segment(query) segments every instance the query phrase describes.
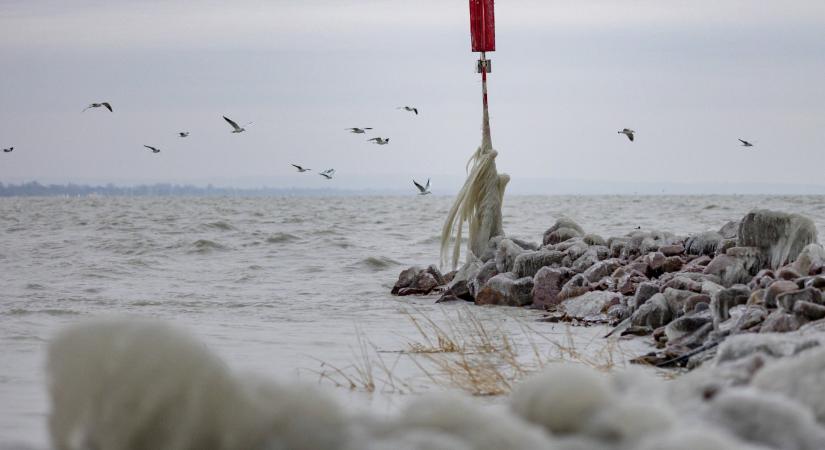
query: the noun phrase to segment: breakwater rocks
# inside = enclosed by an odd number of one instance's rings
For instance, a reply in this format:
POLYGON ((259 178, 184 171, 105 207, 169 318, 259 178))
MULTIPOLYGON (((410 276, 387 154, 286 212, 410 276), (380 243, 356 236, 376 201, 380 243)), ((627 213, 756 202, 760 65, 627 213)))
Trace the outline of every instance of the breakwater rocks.
POLYGON ((484 253, 453 272, 442 275, 434 265, 424 269, 413 267, 403 271, 391 293, 398 295, 423 295, 435 292, 442 294, 437 301, 467 300, 482 305, 529 306, 547 311, 546 321, 568 321, 580 324, 605 323, 616 325, 611 334, 650 336, 660 351, 640 357, 637 362, 661 365, 694 364, 710 357, 718 344, 730 335, 796 331, 807 324, 825 319, 825 249, 817 241, 816 228, 811 220, 801 215, 755 209, 737 222, 724 223, 720 229, 688 236, 678 236, 668 232, 635 230, 624 236, 607 238, 586 232, 580 225, 567 218, 560 219, 543 234, 541 245, 499 236, 491 239, 484 253))

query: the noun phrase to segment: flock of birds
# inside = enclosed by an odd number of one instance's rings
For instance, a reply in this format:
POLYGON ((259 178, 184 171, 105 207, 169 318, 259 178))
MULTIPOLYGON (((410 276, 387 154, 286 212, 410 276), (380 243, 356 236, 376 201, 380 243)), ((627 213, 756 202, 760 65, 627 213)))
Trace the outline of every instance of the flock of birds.
MULTIPOLYGON (((628 128, 624 128, 623 130, 617 132, 617 133, 626 135, 628 139, 632 142, 634 141, 634 137, 636 132, 633 130, 628 128)), ((752 147, 755 145, 750 142, 746 140, 739 138, 738 140, 740 141, 743 147, 752 147)))
MULTIPOLYGON (((232 134, 245 132, 247 127, 253 124, 253 122, 248 122, 241 126, 236 122, 226 116, 222 116, 225 121, 232 127, 232 134)), ((105 108, 110 112, 114 112, 110 102, 101 102, 99 103, 91 103, 80 112, 84 112, 90 109, 105 108)), ((425 195, 430 194, 430 180, 428 179, 426 185, 423 186, 413 179, 414 184, 419 191, 419 195, 425 195)), ((375 137, 367 140, 378 145, 386 145, 390 143, 390 138, 379 137, 375 137)), ((364 134, 373 127, 353 127, 345 129, 352 133, 357 134, 364 134)), ((332 179, 336 169, 330 168, 318 173, 318 174, 328 180, 332 179)), ((412 112, 417 116, 420 113, 416 107, 407 106, 403 106, 396 109, 412 112)), ((149 145, 143 145, 146 149, 150 150, 153 154, 157 154, 161 152, 159 148, 149 145)), ((291 164, 301 173, 313 170, 296 164, 291 164)), ((181 138, 186 138, 190 135, 190 131, 180 131, 177 135, 181 138)), ((14 151, 14 146, 2 149, 5 154, 14 151)))
MULTIPOLYGON (((232 128, 231 134, 245 132, 247 127, 254 123, 249 121, 242 126, 224 115, 223 118, 232 128)), ((89 109, 101 108, 106 108, 109 112, 113 112, 113 108, 109 102, 101 102, 99 103, 91 103, 80 112, 84 112, 89 109)), ((418 195, 426 195, 430 194, 430 180, 429 178, 424 186, 413 179, 413 184, 419 190, 418 195)), ((352 127, 345 129, 354 134, 364 134, 373 129, 370 127, 352 127)), ((390 143, 390 138, 385 138, 379 136, 366 140, 378 145, 386 145, 390 143)), ((623 134, 632 142, 634 141, 636 132, 630 128, 625 128, 616 133, 623 134)), ((336 169, 329 168, 318 174, 328 180, 332 179, 336 169)), ((396 109, 412 112, 417 116, 420 113, 416 107, 407 106, 403 106, 396 109)), ((301 173, 308 172, 312 170, 297 164, 291 164, 301 173)), ((145 144, 144 147, 150 150, 153 154, 157 154, 161 152, 159 148, 145 144)), ((753 147, 754 144, 746 140, 738 138, 743 147, 753 147)), ((189 136, 191 132, 186 131, 177 132, 180 138, 185 138, 189 136)), ((5 154, 14 151, 14 146, 2 149, 5 154)))

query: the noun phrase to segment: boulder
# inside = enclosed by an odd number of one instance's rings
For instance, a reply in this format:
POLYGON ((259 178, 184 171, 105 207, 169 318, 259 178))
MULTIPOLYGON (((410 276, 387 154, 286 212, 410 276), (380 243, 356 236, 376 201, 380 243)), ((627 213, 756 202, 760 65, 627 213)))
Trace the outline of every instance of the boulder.
POLYGON ((712 322, 712 318, 709 311, 702 311, 698 313, 684 316, 672 321, 665 326, 665 334, 670 342, 683 337, 683 336, 694 333, 705 325, 712 322))
POLYGON ((425 270, 419 270, 415 275, 413 281, 409 286, 396 289, 394 286, 393 293, 398 296, 417 295, 426 295, 433 291, 437 287, 441 285, 435 277, 434 275, 425 270))
POLYGON ((517 278, 513 273, 503 273, 494 276, 482 287, 476 296, 475 303, 481 305, 525 306, 532 303, 532 297, 533 279, 529 277, 517 278))
POLYGON ((421 267, 413 266, 406 269, 402 270, 396 282, 391 291, 391 295, 398 295, 398 293, 401 289, 410 287, 413 283, 418 273, 421 272, 421 267))
POLYGON ((791 266, 799 273, 805 275, 812 275, 821 273, 825 265, 825 249, 821 244, 813 243, 804 247, 791 266))
POLYGON ((766 318, 760 329, 760 333, 783 333, 798 330, 802 323, 794 314, 788 313, 780 309, 777 309, 766 318))
POLYGON ((594 234, 587 234, 583 236, 583 242, 589 245, 594 246, 592 245, 606 246, 606 242, 601 236, 594 234))
POLYGON ((793 312, 794 304, 798 301, 804 301, 816 304, 823 304, 822 294, 820 290, 813 288, 803 288, 805 289, 800 289, 782 293, 776 296, 776 303, 786 312, 793 312))
POLYGON ((776 301, 776 297, 786 292, 790 292, 799 289, 798 285, 792 281, 784 280, 777 280, 770 284, 765 292, 765 305, 769 308, 776 308, 777 304, 776 301))
POLYGON ((448 283, 445 277, 441 272, 436 265, 429 265, 425 271, 433 276, 438 284, 439 287, 448 283))
POLYGON ((587 280, 582 274, 577 274, 564 284, 561 291, 558 296, 559 299, 565 299, 579 296, 585 293, 593 290, 593 288, 587 280))
POLYGON ((742 249, 738 247, 729 250, 726 254, 716 256, 705 268, 703 273, 718 276, 721 280, 723 285, 728 287, 734 284, 745 284, 749 282, 755 274, 759 266, 759 260, 756 249, 742 249))
POLYGON ((680 274, 679 274, 664 283, 663 287, 667 288, 671 288, 690 291, 698 293, 701 292, 702 287, 702 283, 689 278, 680 274))
POLYGON ((561 228, 546 236, 545 244, 555 244, 563 242, 575 238, 583 237, 581 233, 573 229, 569 228, 561 228))
POLYGON ((557 268, 543 267, 538 271, 534 277, 533 289, 531 293, 534 307, 545 308, 549 306, 555 306, 561 302, 559 295, 565 283, 573 277, 574 273, 568 269, 564 268, 557 268))
POLYGON ((481 265, 468 282, 468 286, 469 292, 472 297, 475 297, 482 287, 486 284, 489 279, 498 274, 497 265, 494 260, 490 260, 481 265))
POLYGON ((670 322, 672 318, 672 313, 663 294, 657 293, 646 302, 638 307, 631 316, 631 326, 646 326, 655 329, 663 326, 670 322))
POLYGON ((681 255, 685 253, 685 247, 681 244, 671 244, 667 245, 659 246, 658 251, 667 257, 676 256, 681 255))
POLYGON ((544 245, 557 243, 567 239, 559 240, 562 234, 573 232, 577 233, 577 236, 585 235, 583 229, 571 219, 563 217, 557 220, 548 230, 546 230, 543 236, 543 245, 544 245), (561 229, 569 230, 561 233, 557 233, 561 229), (556 234, 552 239, 550 236, 555 232, 556 234), (551 242, 552 240, 556 240, 556 242, 551 242))
POLYGON ((615 305, 619 305, 621 300, 621 295, 616 293, 600 291, 589 292, 577 297, 564 300, 560 305, 570 318, 585 319, 607 318, 606 314, 609 308, 615 305))
POLYGON ((717 232, 725 239, 733 239, 737 238, 740 222, 736 221, 729 221, 717 232))
POLYGON ((467 262, 459 269, 455 273, 447 285, 444 293, 441 298, 436 301, 439 302, 449 301, 458 299, 472 301, 473 297, 469 290, 469 280, 473 279, 480 268, 480 261, 472 259, 467 262))
POLYGON ((605 277, 609 276, 621 266, 619 259, 609 259, 607 260, 597 262, 584 271, 583 275, 589 282, 596 282, 605 277))
POLYGON ((598 253, 593 249, 589 249, 582 255, 574 261, 571 267, 574 270, 578 272, 584 272, 599 261, 598 253))
POLYGON ((564 257, 564 253, 556 250, 549 250, 543 249, 538 251, 529 251, 519 254, 515 259, 512 271, 520 277, 534 276, 542 267, 558 267, 561 263, 564 257))
POLYGON ((697 294, 686 298, 684 305, 684 311, 686 315, 694 311, 699 304, 705 304, 709 306, 712 299, 708 295, 702 294, 697 294))
POLYGON ((640 284, 649 280, 643 273, 626 267, 621 267, 615 271, 611 276, 615 279, 615 289, 623 295, 632 295, 636 293, 640 284))
POLYGON ((691 291, 687 291, 670 288, 665 288, 663 294, 671 310, 673 317, 678 317, 684 313, 686 300, 696 294, 691 291))
POLYGON ((651 282, 646 282, 638 285, 638 287, 633 298, 630 303, 631 308, 634 310, 636 309, 648 301, 652 297, 660 292, 659 286, 655 283, 651 282))
POLYGON ((750 297, 751 291, 744 285, 735 285, 717 292, 711 299, 710 308, 713 315, 714 327, 718 328, 719 324, 730 319, 729 310, 736 305, 745 305, 750 297))
POLYGON ((516 257, 526 251, 512 241, 506 238, 501 240, 498 246, 495 257, 496 267, 499 273, 511 272, 516 257))
POLYGON ((682 258, 678 256, 668 256, 665 260, 662 266, 662 271, 666 273, 671 273, 681 271, 684 265, 684 262, 682 258))
POLYGON ((752 211, 743 218, 738 231, 737 240, 737 246, 757 247, 763 254, 768 266, 775 269, 795 260, 806 246, 817 241, 817 231, 813 222, 804 216, 761 209, 752 211))
POLYGON ((689 237, 685 243, 685 249, 686 253, 694 255, 714 255, 723 238, 723 236, 717 232, 710 231, 689 237))
POLYGON ((793 309, 793 313, 797 316, 807 321, 812 321, 825 318, 825 306, 818 304, 802 300, 794 302, 793 309))

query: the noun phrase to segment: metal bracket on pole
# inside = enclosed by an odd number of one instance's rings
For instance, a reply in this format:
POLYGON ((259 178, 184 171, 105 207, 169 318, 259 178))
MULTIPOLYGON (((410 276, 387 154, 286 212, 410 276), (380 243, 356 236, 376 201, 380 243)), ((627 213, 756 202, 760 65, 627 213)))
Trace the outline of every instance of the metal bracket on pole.
POLYGON ((476 73, 492 73, 492 61, 485 58, 477 60, 476 73))

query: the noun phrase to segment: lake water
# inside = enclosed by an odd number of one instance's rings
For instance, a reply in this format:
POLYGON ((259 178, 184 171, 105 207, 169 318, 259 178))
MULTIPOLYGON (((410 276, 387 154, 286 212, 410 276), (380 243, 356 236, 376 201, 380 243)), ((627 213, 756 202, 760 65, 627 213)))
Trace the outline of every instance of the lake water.
MULTIPOLYGON (((453 198, 412 196, 404 197, 263 198, 0 198, 0 448, 48 448, 46 421, 49 406, 45 389, 45 348, 51 336, 62 327, 95 315, 131 315, 163 319, 190 330, 227 361, 232 370, 255 372, 273 378, 317 383, 321 361, 343 368, 357 358, 357 331, 378 350, 392 356, 420 337, 409 318, 410 311, 440 321, 467 310, 467 304, 433 305, 435 297, 397 298, 388 294, 400 270, 411 265, 427 265, 438 261, 440 227, 453 198)), ((590 197, 506 197, 504 229, 510 235, 536 242, 558 216, 572 217, 587 231, 605 236, 622 235, 639 227, 685 234, 715 229, 757 207, 801 213, 816 221, 821 236, 825 219, 825 197, 694 196, 622 197, 612 196, 590 197)), ((525 322, 549 335, 568 333, 563 325, 535 322, 539 312, 506 308, 471 308, 482 320, 516 332, 525 322)), ((322 380, 321 385, 353 400, 352 406, 384 414, 410 395, 380 386, 373 395, 353 393, 322 380)), ((591 343, 602 330, 574 329, 575 338, 591 343)), ((397 376, 416 378, 416 365, 400 364, 397 376)), ((415 390, 427 390, 427 383, 419 381, 415 390)))

